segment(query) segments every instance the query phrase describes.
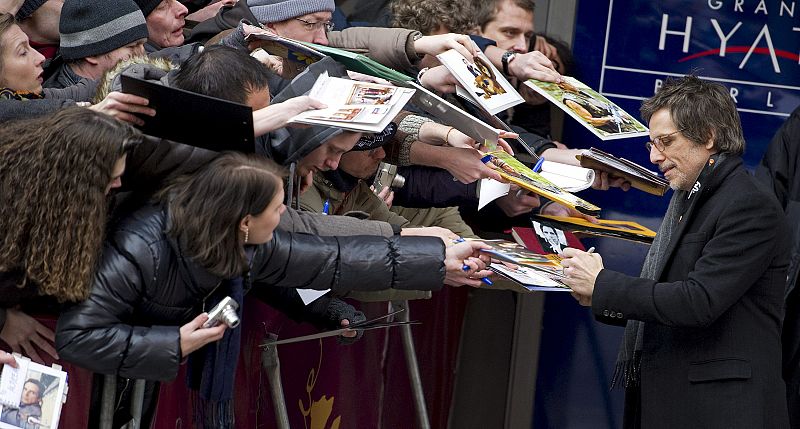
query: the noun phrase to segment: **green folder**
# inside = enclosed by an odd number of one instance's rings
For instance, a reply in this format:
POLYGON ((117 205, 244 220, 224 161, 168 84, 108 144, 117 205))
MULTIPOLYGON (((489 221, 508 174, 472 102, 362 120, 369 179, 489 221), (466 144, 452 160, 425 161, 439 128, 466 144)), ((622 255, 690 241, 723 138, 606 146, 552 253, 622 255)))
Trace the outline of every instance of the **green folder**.
POLYGON ((305 42, 300 42, 318 51, 333 58, 337 61, 345 65, 348 70, 354 71, 385 79, 391 82, 406 82, 415 80, 413 78, 377 62, 362 54, 357 53, 337 48, 305 42))

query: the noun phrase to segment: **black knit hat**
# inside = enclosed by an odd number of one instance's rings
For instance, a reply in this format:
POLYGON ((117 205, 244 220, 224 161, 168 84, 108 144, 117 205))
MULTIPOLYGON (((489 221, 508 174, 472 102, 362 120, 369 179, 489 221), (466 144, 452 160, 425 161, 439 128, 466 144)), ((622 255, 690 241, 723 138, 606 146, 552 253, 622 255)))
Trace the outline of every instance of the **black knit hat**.
POLYGON ((104 54, 138 40, 148 38, 148 33, 145 18, 133 0, 115 0, 113 7, 101 0, 66 0, 62 8, 59 27, 60 33, 60 53, 65 60, 71 60, 104 54))
POLYGON ((382 146, 393 138, 397 131, 397 126, 394 122, 390 122, 383 131, 376 133, 365 134, 361 137, 351 151, 363 151, 375 149, 382 146))
POLYGON ((145 17, 149 16, 150 14, 163 0, 135 0, 136 4, 138 5, 145 17))
POLYGON ((16 14, 16 19, 20 21, 26 19, 31 15, 48 0, 25 0, 20 8, 16 14))

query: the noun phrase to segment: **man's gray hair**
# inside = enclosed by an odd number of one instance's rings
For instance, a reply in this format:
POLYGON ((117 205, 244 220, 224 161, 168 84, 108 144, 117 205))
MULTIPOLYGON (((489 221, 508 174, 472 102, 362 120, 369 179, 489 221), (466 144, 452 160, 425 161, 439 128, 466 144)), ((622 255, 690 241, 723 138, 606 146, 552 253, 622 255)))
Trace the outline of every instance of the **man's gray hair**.
POLYGON ((745 144, 739 116, 734 102, 727 89, 719 83, 702 80, 695 76, 688 75, 678 79, 668 78, 655 95, 644 101, 640 109, 641 116, 647 123, 658 110, 667 109, 670 113, 672 121, 686 138, 697 144, 703 145, 713 138, 714 147, 717 151, 738 155, 744 152, 745 144))

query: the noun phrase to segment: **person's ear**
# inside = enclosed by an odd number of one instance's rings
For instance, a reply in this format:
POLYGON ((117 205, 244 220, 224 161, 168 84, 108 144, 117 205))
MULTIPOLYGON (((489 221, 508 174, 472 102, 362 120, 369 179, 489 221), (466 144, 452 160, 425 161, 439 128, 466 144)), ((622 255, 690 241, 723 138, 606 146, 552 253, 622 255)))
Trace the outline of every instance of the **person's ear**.
POLYGON ((716 130, 712 128, 711 133, 711 134, 708 140, 705 145, 706 150, 712 150, 715 146, 715 142, 716 130))
POLYGON ((239 226, 240 231, 243 233, 247 232, 249 229, 249 227, 252 217, 249 213, 240 221, 239 226))
POLYGON ((98 56, 90 56, 88 57, 84 57, 83 60, 84 61, 90 65, 95 66, 99 65, 98 56))

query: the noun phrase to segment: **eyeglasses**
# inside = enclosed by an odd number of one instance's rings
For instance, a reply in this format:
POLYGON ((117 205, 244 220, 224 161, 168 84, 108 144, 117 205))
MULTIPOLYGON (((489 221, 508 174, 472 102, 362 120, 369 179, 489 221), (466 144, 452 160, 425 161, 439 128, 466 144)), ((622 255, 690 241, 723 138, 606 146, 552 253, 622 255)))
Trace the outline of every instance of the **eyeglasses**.
POLYGON ((682 129, 676 131, 656 137, 651 141, 645 143, 646 150, 647 150, 649 154, 654 146, 659 152, 663 152, 672 142, 671 140, 663 141, 674 135, 683 131, 682 129))
POLYGON ((330 21, 321 22, 311 22, 298 18, 293 18, 299 21, 304 24, 304 28, 308 31, 314 31, 321 28, 324 28, 326 32, 332 31, 334 28, 334 23, 330 21))

